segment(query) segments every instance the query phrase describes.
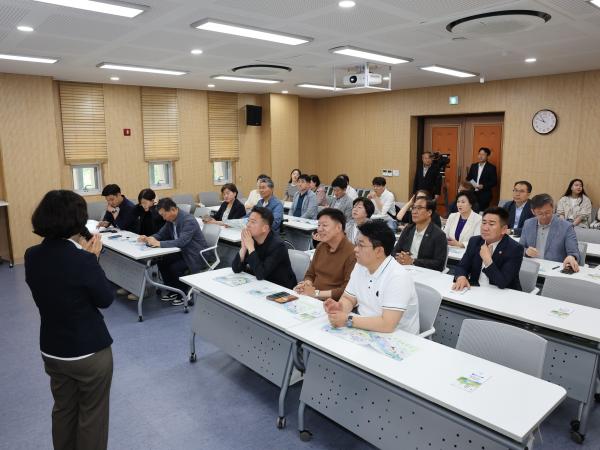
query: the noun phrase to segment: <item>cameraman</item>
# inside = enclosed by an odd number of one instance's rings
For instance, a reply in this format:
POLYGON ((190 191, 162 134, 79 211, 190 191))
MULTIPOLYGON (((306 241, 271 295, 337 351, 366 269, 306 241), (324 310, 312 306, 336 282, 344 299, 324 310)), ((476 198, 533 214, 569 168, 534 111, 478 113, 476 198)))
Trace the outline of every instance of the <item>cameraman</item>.
POLYGON ((441 179, 439 165, 434 161, 432 153, 428 151, 422 154, 422 164, 418 166, 414 179, 412 193, 414 194, 421 189, 433 194, 436 201, 441 191, 441 179))

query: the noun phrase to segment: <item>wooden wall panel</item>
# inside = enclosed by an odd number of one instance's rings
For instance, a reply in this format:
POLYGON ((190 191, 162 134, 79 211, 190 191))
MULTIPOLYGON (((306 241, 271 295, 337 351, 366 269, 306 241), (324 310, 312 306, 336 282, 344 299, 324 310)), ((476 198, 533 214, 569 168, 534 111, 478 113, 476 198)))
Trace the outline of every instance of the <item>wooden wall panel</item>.
POLYGON ((252 94, 238 94, 239 125, 240 155, 240 159, 236 164, 236 171, 235 183, 238 188, 240 196, 247 197, 250 191, 255 188, 257 175, 266 170, 264 165, 266 148, 262 144, 263 135, 268 128, 264 104, 264 96, 252 94), (246 126, 245 105, 248 104, 258 106, 263 106, 262 119, 262 126, 246 126))
POLYGON ((271 175, 275 185, 275 193, 277 197, 282 198, 288 182, 290 172, 299 166, 299 129, 298 125, 299 119, 298 96, 279 94, 270 94, 270 128, 271 140, 270 144, 271 160, 271 175))

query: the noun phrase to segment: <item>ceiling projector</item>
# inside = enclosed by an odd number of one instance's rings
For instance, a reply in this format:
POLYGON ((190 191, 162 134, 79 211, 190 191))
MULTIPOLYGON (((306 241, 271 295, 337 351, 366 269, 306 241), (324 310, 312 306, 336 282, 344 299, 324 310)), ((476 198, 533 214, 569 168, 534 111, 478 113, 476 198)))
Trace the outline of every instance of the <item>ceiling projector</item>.
POLYGON ((368 73, 368 79, 365 84, 365 73, 357 73, 355 74, 350 74, 346 75, 343 79, 343 84, 346 86, 354 86, 358 85, 361 86, 368 85, 368 86, 380 84, 382 83, 382 75, 375 73, 368 73))

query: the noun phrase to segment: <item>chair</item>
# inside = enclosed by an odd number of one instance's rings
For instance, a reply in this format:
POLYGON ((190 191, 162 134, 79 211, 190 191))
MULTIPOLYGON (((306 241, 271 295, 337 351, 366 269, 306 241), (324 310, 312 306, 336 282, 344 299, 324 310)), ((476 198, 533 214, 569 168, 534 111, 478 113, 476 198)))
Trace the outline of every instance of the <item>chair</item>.
POLYGON ((591 243, 600 244, 600 230, 583 228, 581 227, 575 227, 575 231, 577 238, 578 242, 591 243))
POLYGON ((178 194, 171 197, 173 201, 177 204, 180 209, 186 209, 182 208, 182 204, 184 204, 189 205, 190 209, 185 212, 192 213, 193 213, 195 205, 195 201, 192 194, 178 194))
POLYGON ((191 204, 179 203, 178 202, 177 207, 187 213, 190 213, 192 205, 191 204))
POLYGON ((472 319, 465 319, 462 324, 457 343, 456 349, 525 373, 540 378, 542 374, 546 353, 547 341, 534 333, 514 326, 498 322, 472 319))
POLYGON ((600 299, 598 295, 599 284, 590 281, 559 276, 547 276, 542 289, 542 295, 548 297, 595 308, 600 308, 600 299))
POLYGON ((519 278, 521 286, 524 292, 535 294, 539 293, 539 288, 536 287, 540 265, 540 263, 528 258, 523 258, 519 274, 519 278))
POLYGON ((285 245, 288 250, 295 250, 295 247, 292 242, 286 239, 283 239, 283 241, 285 245))
POLYGON ((211 215, 211 211, 210 208, 206 207, 197 207, 194 211, 194 215, 196 218, 200 218, 211 215))
POLYGON ((202 232, 208 245, 208 247, 200 251, 200 255, 205 263, 209 268, 208 270, 213 270, 220 264, 220 259, 217 250, 217 246, 219 239, 221 228, 218 224, 204 224, 202 232), (214 253, 216 260, 214 263, 210 264, 206 258, 205 254, 214 250, 214 253))
POLYGON ((298 282, 304 279, 305 274, 310 264, 310 258, 308 254, 302 251, 290 249, 288 249, 288 253, 292 268, 294 272, 296 279, 298 282))
POLYGON ((208 207, 213 206, 217 206, 221 204, 219 193, 210 191, 211 192, 200 192, 199 195, 200 202, 204 204, 204 206, 208 207))
POLYGON ((87 204, 88 218, 92 220, 96 220, 101 221, 106 211, 107 204, 103 201, 99 201, 95 202, 88 202, 87 204))
POLYGON ((498 205, 499 207, 503 207, 512 200, 506 199, 501 199, 500 201, 499 199, 498 205))
POLYGON ((442 298, 440 293, 431 287, 417 282, 415 284, 418 300, 420 331, 419 336, 430 339, 435 332, 434 323, 438 314, 442 298))

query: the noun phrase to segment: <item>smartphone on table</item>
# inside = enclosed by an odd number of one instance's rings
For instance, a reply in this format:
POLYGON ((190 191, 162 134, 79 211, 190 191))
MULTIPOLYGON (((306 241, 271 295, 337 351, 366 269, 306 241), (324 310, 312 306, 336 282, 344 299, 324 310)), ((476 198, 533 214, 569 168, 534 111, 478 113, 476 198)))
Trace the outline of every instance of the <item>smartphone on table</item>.
POLYGON ((294 295, 287 292, 279 292, 268 295, 265 297, 269 300, 274 301, 278 303, 285 303, 299 299, 298 298, 298 297, 294 295))

